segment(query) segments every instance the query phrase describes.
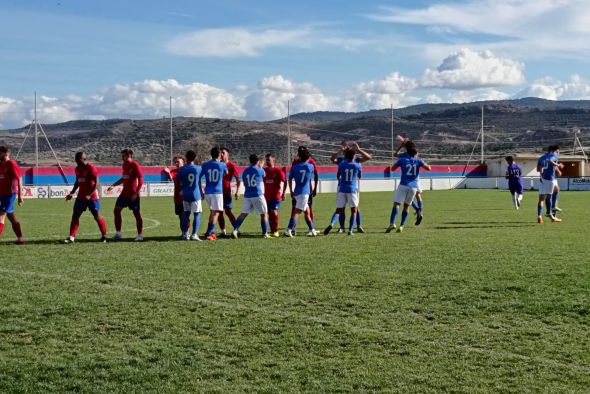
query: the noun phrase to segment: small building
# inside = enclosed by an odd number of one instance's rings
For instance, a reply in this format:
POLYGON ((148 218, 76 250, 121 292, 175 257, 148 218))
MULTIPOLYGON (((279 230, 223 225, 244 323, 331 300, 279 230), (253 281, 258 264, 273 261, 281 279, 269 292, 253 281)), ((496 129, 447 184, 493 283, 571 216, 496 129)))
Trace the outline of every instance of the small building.
MULTIPOLYGON (((589 174, 587 161, 585 156, 579 155, 574 156, 570 155, 559 155, 559 162, 564 164, 561 177, 567 178, 584 177, 589 174)), ((523 176, 528 177, 535 177, 539 175, 536 168, 538 160, 541 154, 522 153, 512 154, 512 156, 515 160, 523 169, 523 176)), ((488 169, 488 177, 501 177, 505 176, 507 165, 505 158, 495 158, 486 161, 488 169)))

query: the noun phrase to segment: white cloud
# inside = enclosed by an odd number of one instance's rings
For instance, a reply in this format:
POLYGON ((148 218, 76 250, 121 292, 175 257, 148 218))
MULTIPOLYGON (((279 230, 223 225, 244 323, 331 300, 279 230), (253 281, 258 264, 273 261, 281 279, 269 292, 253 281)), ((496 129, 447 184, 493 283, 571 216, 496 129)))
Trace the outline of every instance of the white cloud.
POLYGON ((509 59, 496 57, 492 52, 488 51, 475 52, 466 48, 461 49, 461 50, 446 57, 436 70, 428 69, 425 71, 420 81, 420 85, 425 88, 475 89, 475 88, 522 84, 525 80, 523 72, 524 65, 509 59))
POLYGON ((356 110, 366 110, 378 108, 386 108, 392 105, 396 107, 413 104, 416 99, 407 97, 407 94, 418 87, 417 83, 413 78, 405 77, 394 71, 383 79, 375 81, 373 80, 361 83, 355 86, 352 90, 348 99, 349 102, 355 103, 356 110))
POLYGON ((509 99, 510 95, 504 92, 498 90, 492 89, 486 88, 488 89, 480 89, 465 91, 460 90, 448 93, 443 101, 450 103, 464 103, 478 101, 483 101, 502 100, 509 99))
POLYGON ((517 93, 515 97, 519 98, 526 97, 537 97, 552 100, 586 100, 590 99, 590 81, 583 78, 578 75, 572 75, 569 80, 565 82, 548 77, 536 80, 524 89, 517 93))
POLYGON ((422 25, 431 33, 440 35, 439 40, 423 43, 426 53, 443 49, 444 53, 466 46, 479 50, 486 48, 521 59, 559 58, 566 59, 574 58, 587 62, 586 50, 590 50, 590 3, 586 0, 472 0, 464 2, 439 1, 435 4, 420 8, 384 7, 378 12, 367 17, 373 20, 401 24, 422 25))

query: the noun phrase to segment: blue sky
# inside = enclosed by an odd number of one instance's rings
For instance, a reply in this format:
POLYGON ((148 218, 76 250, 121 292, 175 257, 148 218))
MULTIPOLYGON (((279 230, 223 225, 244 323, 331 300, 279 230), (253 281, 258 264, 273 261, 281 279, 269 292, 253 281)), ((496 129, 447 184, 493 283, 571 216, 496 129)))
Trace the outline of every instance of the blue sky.
POLYGON ((296 2, 219 0, 215 1, 94 1, 66 0, 54 1, 0 0, 0 126, 17 127, 29 121, 32 91, 40 92, 40 110, 48 123, 78 118, 99 119, 113 117, 155 118, 167 113, 167 97, 173 95, 175 112, 181 115, 229 117, 251 119, 272 119, 286 115, 286 100, 291 100, 294 112, 321 110, 355 111, 428 102, 460 102, 484 99, 536 96, 551 99, 590 99, 588 75, 590 40, 590 2, 583 0, 560 0, 368 1, 356 2, 300 0, 296 2))

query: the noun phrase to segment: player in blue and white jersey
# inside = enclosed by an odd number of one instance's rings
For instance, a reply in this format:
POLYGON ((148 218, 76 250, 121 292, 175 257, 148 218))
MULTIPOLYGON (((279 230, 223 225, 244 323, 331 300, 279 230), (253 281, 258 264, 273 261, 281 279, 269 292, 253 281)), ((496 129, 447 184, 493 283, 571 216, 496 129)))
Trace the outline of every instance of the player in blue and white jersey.
MULTIPOLYGON (((345 159, 345 152, 352 149, 355 153, 354 161, 358 163, 363 163, 371 159, 373 157, 361 148, 356 142, 352 142, 342 141, 341 147, 338 151, 331 155, 330 160, 339 166, 345 159)), ((362 215, 359 207, 357 207, 356 222, 357 232, 364 233, 364 230, 362 226, 362 215)), ((345 210, 340 214, 338 214, 338 219, 340 226, 338 233, 345 233, 345 210)), ((340 183, 340 173, 338 170, 337 175, 337 179, 340 183)), ((333 215, 332 220, 337 215, 336 211, 333 215)), ((360 186, 358 191, 360 193, 360 186)))
MULTIPOLYGON (((560 170, 564 164, 558 163, 559 147, 555 145, 548 147, 548 152, 542 155, 539 159, 537 165, 537 171, 541 173, 539 191, 539 199, 537 209, 537 221, 540 225, 543 221, 542 215, 543 209, 543 204, 547 201, 551 205, 551 209, 555 203, 556 205, 557 195, 555 192, 558 187, 556 176, 561 174, 560 170)), ((554 210, 550 209, 549 214, 551 221, 560 223, 561 219, 556 217, 554 210)))
MULTIPOLYGON (((415 143, 409 139, 401 136, 397 134, 397 140, 401 143, 394 153, 395 158, 399 158, 409 156, 407 151, 412 148, 418 149, 415 143), (405 147, 406 152, 400 154, 400 152, 405 147)), ((423 204, 422 191, 419 186, 414 199, 411 204, 413 209, 415 210, 416 220, 415 225, 420 225, 423 219, 423 204)))
POLYGON ((223 182, 223 175, 228 172, 226 164, 220 161, 220 147, 215 147, 211 149, 211 160, 203 164, 199 183, 201 182, 201 178, 205 178, 205 182, 206 184, 204 192, 206 201, 210 209, 210 215, 207 230, 205 234, 205 239, 210 240, 216 240, 217 238, 214 232, 215 226, 219 216, 223 211, 223 190, 222 186, 223 182))
POLYGON ((512 155, 505 158, 508 165, 505 177, 508 181, 509 190, 512 196, 513 203, 517 211, 520 207, 523 196, 522 171, 521 165, 516 164, 512 155))
POLYGON ((249 156, 250 165, 242 174, 242 180, 245 188, 242 212, 236 220, 232 234, 232 238, 237 239, 239 234, 239 229, 245 219, 249 213, 254 212, 260 214, 262 233, 264 238, 270 238, 268 231, 269 229, 268 210, 263 188, 265 175, 265 171, 262 167, 262 159, 255 154, 249 156))
POLYGON ((430 172, 431 167, 427 164, 417 157, 417 149, 412 147, 408 149, 408 156, 400 157, 390 170, 393 172, 400 168, 401 172, 401 177, 400 184, 396 190, 394 196, 394 202, 389 225, 386 230, 386 234, 396 228, 395 221, 398 214, 400 205, 403 204, 403 208, 400 226, 397 230, 398 233, 403 231, 403 227, 407 219, 409 208, 419 188, 419 174, 421 167, 430 172))
POLYGON ((298 150, 299 163, 292 165, 289 175, 288 184, 291 196, 295 198, 295 208, 291 216, 288 227, 285 231, 284 236, 293 237, 293 230, 296 226, 299 215, 303 212, 309 228, 308 236, 317 236, 317 232, 314 227, 314 224, 309 212, 308 201, 313 192, 310 181, 314 171, 313 165, 307 162, 310 156, 309 151, 301 146, 298 150), (293 181, 296 187, 293 190, 293 181))
POLYGON ((179 168, 176 177, 181 187, 183 204, 182 227, 183 239, 188 240, 195 240, 200 241, 198 235, 198 231, 200 224, 200 215, 202 211, 202 189, 200 179, 202 170, 201 166, 195 164, 196 154, 193 150, 186 151, 186 164, 179 168), (193 219, 192 234, 189 235, 190 214, 193 213, 193 219))
POLYGON ((355 151, 351 149, 345 151, 345 159, 340 164, 338 169, 339 177, 336 211, 332 218, 330 225, 324 230, 324 234, 328 235, 338 220, 340 215, 344 215, 346 205, 349 205, 351 209, 351 215, 349 222, 348 235, 353 235, 353 230, 357 216, 359 198, 358 187, 362 172, 361 164, 355 160, 355 151))

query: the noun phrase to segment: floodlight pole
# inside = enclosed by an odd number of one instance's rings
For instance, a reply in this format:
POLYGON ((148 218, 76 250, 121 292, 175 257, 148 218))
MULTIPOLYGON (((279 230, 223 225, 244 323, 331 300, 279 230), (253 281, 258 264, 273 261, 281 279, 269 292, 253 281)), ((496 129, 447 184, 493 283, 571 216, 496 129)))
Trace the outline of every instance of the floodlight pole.
POLYGON ((395 158, 394 156, 395 152, 394 139, 394 113, 393 104, 391 104, 391 145, 392 155, 391 159, 393 164, 395 158))
POLYGON ((288 163, 286 164, 290 165, 292 163, 291 150, 292 150, 291 145, 291 134, 290 113, 290 100, 288 100, 287 103, 287 112, 288 110, 287 119, 288 135, 287 148, 288 150, 287 155, 288 163))
POLYGON ((170 127, 170 165, 173 165, 173 138, 173 129, 172 110, 172 96, 170 96, 169 99, 169 107, 170 127))
POLYGON ((38 138, 38 126, 37 111, 37 107, 36 90, 34 93, 34 127, 35 155, 35 166, 37 170, 36 172, 38 172, 39 163, 39 159, 38 138))
POLYGON ((480 161, 483 165, 485 161, 484 156, 484 108, 482 105, 481 110, 481 157, 480 161))

